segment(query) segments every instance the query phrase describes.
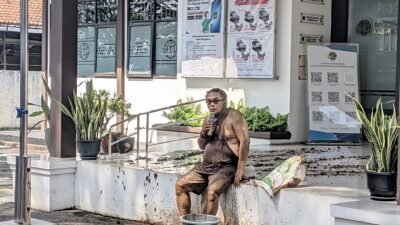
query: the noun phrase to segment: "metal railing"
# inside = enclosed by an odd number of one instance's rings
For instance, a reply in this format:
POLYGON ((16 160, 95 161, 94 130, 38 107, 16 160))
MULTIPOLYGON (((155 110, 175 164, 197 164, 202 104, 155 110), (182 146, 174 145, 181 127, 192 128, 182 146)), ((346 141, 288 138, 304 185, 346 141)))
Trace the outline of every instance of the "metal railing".
MULTIPOLYGON (((125 140, 131 136, 136 135, 136 148, 137 158, 139 158, 139 154, 140 144, 139 145, 140 131, 141 129, 145 129, 145 136, 146 134, 145 143, 146 159, 148 159, 149 136, 149 130, 157 129, 155 128, 149 128, 150 124, 149 119, 150 114, 161 111, 171 109, 182 106, 196 103, 206 100, 204 99, 200 99, 198 100, 197 100, 186 102, 165 107, 160 108, 137 114, 131 117, 118 122, 111 125, 108 130, 108 141, 108 154, 109 158, 111 158, 112 152, 112 145, 116 144, 124 140, 125 140), (124 137, 114 141, 112 141, 112 132, 113 128, 123 123, 132 121, 132 120, 136 119, 137 120, 136 131, 124 137), (146 115, 146 127, 140 127, 140 116, 143 116, 141 115, 146 115)), ((203 117, 194 119, 193 120, 205 118, 203 117)), ((157 126, 158 129, 162 126, 157 126)), ((172 123, 167 124, 170 125, 174 123, 172 123)))

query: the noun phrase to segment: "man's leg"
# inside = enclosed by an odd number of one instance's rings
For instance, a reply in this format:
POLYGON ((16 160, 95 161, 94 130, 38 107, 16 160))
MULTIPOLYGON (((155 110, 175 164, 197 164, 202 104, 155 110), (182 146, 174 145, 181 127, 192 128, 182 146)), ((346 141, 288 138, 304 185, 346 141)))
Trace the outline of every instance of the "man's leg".
POLYGON ((190 213, 191 205, 190 193, 185 186, 186 183, 184 181, 180 180, 179 179, 176 183, 175 189, 176 191, 176 198, 177 206, 180 216, 186 215, 190 213))
MULTIPOLYGON (((206 193, 202 196, 206 198, 204 202, 202 212, 203 214, 216 215, 218 208, 219 199, 219 195, 223 192, 232 184, 233 180, 233 178, 231 174, 230 175, 224 174, 217 174, 209 177, 209 185, 207 188, 206 193)), ((233 175, 234 177, 234 172, 233 175)))
POLYGON ((175 191, 176 189, 176 200, 178 209, 180 216, 190 214, 191 210, 191 205, 190 192, 194 192, 198 194, 202 192, 202 191, 206 186, 207 182, 199 173, 194 170, 191 170, 176 182, 175 191))

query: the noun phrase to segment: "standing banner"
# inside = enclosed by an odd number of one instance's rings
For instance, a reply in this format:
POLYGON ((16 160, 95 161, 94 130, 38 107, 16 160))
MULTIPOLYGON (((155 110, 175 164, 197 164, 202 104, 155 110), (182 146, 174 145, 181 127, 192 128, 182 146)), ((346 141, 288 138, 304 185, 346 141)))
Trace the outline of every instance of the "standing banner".
POLYGON ((274 78, 274 60, 275 18, 275 0, 229 0, 227 20, 227 45, 226 49, 227 53, 227 77, 232 78, 274 78))
POLYGON ((182 71, 183 77, 215 77, 220 78, 224 76, 224 21, 225 15, 224 11, 225 5, 225 0, 204 0, 200 1, 196 0, 187 0, 184 12, 184 19, 186 20, 184 24, 184 49, 182 65, 182 71))
POLYGON ((322 45, 307 45, 308 69, 308 96, 309 118, 309 141, 327 141, 350 142, 359 142, 361 139, 361 126, 356 117, 356 113, 354 105, 351 99, 346 92, 357 99, 359 98, 358 87, 358 45, 354 44, 326 44, 322 45))

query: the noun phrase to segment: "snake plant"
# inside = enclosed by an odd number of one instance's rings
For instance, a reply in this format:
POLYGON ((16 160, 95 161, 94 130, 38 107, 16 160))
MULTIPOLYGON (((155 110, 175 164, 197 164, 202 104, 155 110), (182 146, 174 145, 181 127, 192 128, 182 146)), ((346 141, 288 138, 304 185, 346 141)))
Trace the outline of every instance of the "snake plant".
POLYGON ((374 172, 395 172, 396 162, 398 152, 397 147, 397 142, 399 134, 399 122, 394 105, 393 106, 393 111, 392 115, 385 115, 383 108, 383 104, 380 97, 376 103, 375 109, 372 109, 371 115, 368 117, 364 109, 359 101, 349 95, 348 96, 352 98, 355 106, 357 118, 363 126, 364 133, 372 148, 372 153, 367 163, 366 170, 374 172))
POLYGON ((66 115, 71 118, 75 125, 77 135, 77 139, 82 140, 96 140, 101 137, 102 127, 107 109, 108 98, 104 96, 97 94, 93 87, 93 82, 90 78, 90 80, 86 81, 86 93, 79 97, 74 90, 72 101, 69 99, 70 110, 62 104, 57 102, 59 106, 61 111, 66 115))

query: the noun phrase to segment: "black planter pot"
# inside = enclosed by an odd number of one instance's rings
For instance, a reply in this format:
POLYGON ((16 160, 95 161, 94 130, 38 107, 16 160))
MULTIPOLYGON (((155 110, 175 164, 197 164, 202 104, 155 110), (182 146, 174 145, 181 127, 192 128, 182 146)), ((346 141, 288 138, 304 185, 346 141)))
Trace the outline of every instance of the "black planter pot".
POLYGON ((81 159, 86 160, 96 160, 100 151, 101 139, 97 139, 99 140, 76 140, 78 152, 79 152, 81 159))
POLYGON ((370 192, 371 199, 376 200, 381 200, 386 201, 395 200, 396 198, 397 184, 396 185, 397 179, 397 173, 380 173, 368 171, 366 172, 367 178, 367 182, 368 188, 370 192))

